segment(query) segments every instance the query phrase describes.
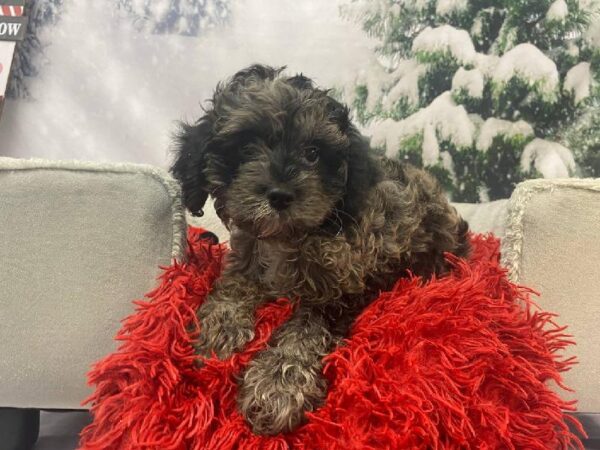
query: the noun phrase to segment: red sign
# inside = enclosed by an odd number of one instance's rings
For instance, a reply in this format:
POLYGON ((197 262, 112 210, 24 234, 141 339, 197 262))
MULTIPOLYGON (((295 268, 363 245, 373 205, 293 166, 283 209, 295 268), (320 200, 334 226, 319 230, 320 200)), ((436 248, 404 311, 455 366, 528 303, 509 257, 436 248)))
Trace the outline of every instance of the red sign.
POLYGON ((24 8, 23 6, 11 5, 1 5, 0 8, 0 16, 3 16, 18 17, 23 15, 24 8))

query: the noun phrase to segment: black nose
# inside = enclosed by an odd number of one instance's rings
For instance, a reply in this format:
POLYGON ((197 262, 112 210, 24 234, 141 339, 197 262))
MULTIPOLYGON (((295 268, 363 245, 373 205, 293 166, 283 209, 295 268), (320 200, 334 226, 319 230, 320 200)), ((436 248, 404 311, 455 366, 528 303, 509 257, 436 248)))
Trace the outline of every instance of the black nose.
POLYGON ((294 194, 286 190, 279 188, 273 188, 267 192, 267 198, 269 202, 272 207, 278 210, 282 210, 287 208, 291 203, 294 199, 294 194))

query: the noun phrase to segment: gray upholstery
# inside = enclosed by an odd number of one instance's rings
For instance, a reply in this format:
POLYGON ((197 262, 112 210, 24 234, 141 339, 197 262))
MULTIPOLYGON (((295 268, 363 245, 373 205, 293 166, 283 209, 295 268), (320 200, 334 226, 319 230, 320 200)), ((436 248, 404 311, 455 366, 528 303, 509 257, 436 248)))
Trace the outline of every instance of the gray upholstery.
POLYGON ((459 213, 469 224, 471 230, 478 233, 492 233, 501 238, 504 237, 506 217, 506 211, 509 200, 498 200, 490 202, 477 204, 457 203, 453 204, 459 213))
POLYGON ((572 334, 577 345, 569 350, 568 355, 577 355, 579 363, 565 374, 565 383, 576 391, 570 394, 563 394, 565 398, 578 400, 578 410, 586 415, 583 420, 588 426, 588 431, 596 437, 600 437, 600 310, 600 180, 567 180, 532 180, 520 184, 512 196, 509 206, 506 235, 503 244, 503 260, 515 282, 529 286, 539 291, 541 295, 538 302, 542 309, 558 313, 558 323, 568 325, 567 333, 572 334))
POLYGON ((0 287, 0 406, 51 408, 77 408, 90 391, 86 384, 86 374, 92 363, 117 348, 113 338, 123 318, 133 312, 131 300, 140 297, 155 286, 160 265, 168 265, 172 258, 180 258, 183 246, 185 221, 176 184, 168 175, 155 168, 133 165, 97 165, 93 164, 19 160, 0 158, 0 287))
MULTIPOLYGON (((131 301, 154 287, 159 265, 168 265, 172 258, 182 258, 185 230, 185 220, 176 183, 165 172, 146 166, 29 161, 0 158, 0 318, 0 406, 77 409, 90 391, 85 385, 85 375, 92 363, 117 348, 113 338, 123 318, 134 311, 131 301)), ((498 201, 480 205, 456 204, 457 209, 476 232, 492 232, 503 237, 503 257, 513 279, 541 291, 540 303, 543 308, 560 314, 559 322, 568 325, 578 344, 574 350, 581 363, 565 376, 567 384, 576 389, 582 418, 592 436, 599 436, 600 390, 600 333, 597 326, 600 314, 600 180, 535 180, 520 184, 510 201, 498 201)), ((221 239, 227 239, 227 232, 218 222, 211 207, 207 206, 207 217, 193 220, 195 224, 216 231, 221 239)))
MULTIPOLYGON (((460 203, 453 204, 462 217, 469 222, 470 229, 479 233, 492 233, 501 238, 504 234, 506 215, 508 200, 498 200, 492 202, 476 204, 460 203)), ((190 216, 188 218, 188 223, 208 229, 215 233, 222 242, 229 238, 229 234, 227 230, 216 215, 212 205, 209 201, 204 209, 205 215, 199 218, 190 216)))

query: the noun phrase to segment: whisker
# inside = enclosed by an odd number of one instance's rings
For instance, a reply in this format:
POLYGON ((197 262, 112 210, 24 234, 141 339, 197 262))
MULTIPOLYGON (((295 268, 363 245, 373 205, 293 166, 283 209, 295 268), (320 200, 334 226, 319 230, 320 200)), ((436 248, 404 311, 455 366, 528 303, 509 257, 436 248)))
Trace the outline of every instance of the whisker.
POLYGON ((340 213, 349 218, 354 224, 357 228, 360 228, 360 225, 352 215, 338 208, 337 208, 332 209, 336 212, 336 215, 338 215, 338 218, 340 213))
POLYGON ((338 213, 337 213, 335 208, 331 211, 333 212, 335 216, 336 221, 335 219, 334 221, 334 217, 328 216, 326 220, 334 225, 338 225, 338 229, 335 233, 327 231, 325 232, 328 234, 335 237, 340 235, 343 229, 343 223, 338 213))

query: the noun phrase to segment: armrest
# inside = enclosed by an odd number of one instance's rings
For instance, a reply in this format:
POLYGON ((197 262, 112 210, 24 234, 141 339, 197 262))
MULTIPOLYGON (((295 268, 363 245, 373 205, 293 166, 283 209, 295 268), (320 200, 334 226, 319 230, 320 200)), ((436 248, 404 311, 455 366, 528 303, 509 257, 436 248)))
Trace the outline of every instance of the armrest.
POLYGON ((115 349, 114 337, 122 319, 133 311, 132 301, 152 289, 160 267, 183 256, 185 237, 185 219, 177 183, 163 171, 152 167, 128 164, 103 164, 0 158, 0 263, 0 318, 0 406, 28 408, 81 408, 80 403, 90 392, 86 386, 86 374, 93 362, 115 349))
POLYGON ((579 363, 564 375, 566 385, 576 390, 570 398, 578 400, 578 410, 587 416, 581 420, 587 426, 591 437, 600 437, 600 327, 600 218, 600 180, 584 179, 542 180, 528 180, 518 186, 510 199, 506 235, 502 245, 503 262, 509 269, 512 281, 532 287, 541 293, 539 304, 543 309, 560 314, 557 323, 568 326, 566 333, 573 335, 577 345, 569 349, 565 356, 577 355, 579 363))

